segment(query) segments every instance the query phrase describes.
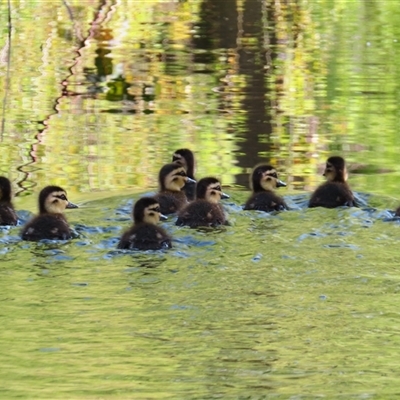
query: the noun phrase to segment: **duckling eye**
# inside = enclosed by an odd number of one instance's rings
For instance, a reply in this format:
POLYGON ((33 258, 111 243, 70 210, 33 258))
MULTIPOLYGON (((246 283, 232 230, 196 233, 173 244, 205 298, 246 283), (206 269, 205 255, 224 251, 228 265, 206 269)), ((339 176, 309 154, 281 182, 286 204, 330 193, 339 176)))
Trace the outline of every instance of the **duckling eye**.
POLYGON ((63 194, 59 195, 54 196, 59 199, 67 201, 67 199, 65 195, 63 194))
POLYGON ((181 176, 186 177, 186 173, 183 171, 181 171, 176 174, 177 175, 181 176))
POLYGON ((157 213, 160 213, 160 209, 161 208, 157 207, 155 209, 154 207, 154 211, 157 213))
POLYGON ((270 176, 277 179, 278 178, 277 173, 273 173, 269 174, 270 176))
POLYGON ((219 191, 223 191, 222 190, 220 186, 218 186, 214 188, 216 189, 215 190, 219 191))

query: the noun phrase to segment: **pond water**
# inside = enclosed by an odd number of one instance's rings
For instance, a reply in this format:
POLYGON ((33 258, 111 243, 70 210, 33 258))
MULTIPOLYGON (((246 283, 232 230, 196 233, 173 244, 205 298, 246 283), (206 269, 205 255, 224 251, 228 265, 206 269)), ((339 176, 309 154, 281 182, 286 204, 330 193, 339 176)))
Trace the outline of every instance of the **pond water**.
POLYGON ((392 1, 231 1, 121 1, 75 0, 55 2, 45 7, 39 0, 0 2, 0 97, 1 101, 0 174, 11 178, 21 224, 36 212, 37 193, 48 184, 61 185, 80 208, 66 214, 78 237, 70 241, 30 243, 19 240, 20 226, 0 228, 0 243, 2 307, 0 341, 0 389, 4 398, 144 399, 265 398, 392 398, 398 395, 400 319, 398 310, 400 225, 389 211, 400 205, 398 139, 400 8, 392 1), (174 238, 171 251, 137 252, 116 250, 117 239, 129 224, 133 202, 143 194, 155 193, 159 168, 171 160, 172 153, 183 146, 195 150, 198 177, 217 175, 232 198, 223 202, 230 225, 213 231, 175 227, 175 216, 161 224, 174 238), (349 182, 362 202, 361 208, 306 209, 308 195, 321 181, 324 162, 331 154, 342 154, 349 164, 349 182), (241 210, 248 195, 248 177, 252 167, 262 161, 274 164, 289 187, 278 189, 292 209, 275 215, 241 210))

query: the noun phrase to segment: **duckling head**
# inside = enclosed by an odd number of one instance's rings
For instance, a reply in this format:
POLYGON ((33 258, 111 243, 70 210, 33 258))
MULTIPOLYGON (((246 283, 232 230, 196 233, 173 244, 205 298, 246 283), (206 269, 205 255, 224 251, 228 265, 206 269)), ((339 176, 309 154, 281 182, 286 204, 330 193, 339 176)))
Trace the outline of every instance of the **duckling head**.
POLYGON ((161 213, 159 204, 155 198, 149 197, 142 197, 136 202, 134 206, 133 213, 134 223, 137 224, 143 222, 153 224, 157 224, 161 220, 167 219, 168 218, 161 213))
POLYGON ((163 166, 159 173, 159 184, 161 191, 165 190, 176 191, 180 191, 187 182, 194 182, 196 181, 188 177, 184 167, 178 164, 174 163, 170 163, 163 166))
POLYGON ((9 202, 11 202, 11 193, 12 193, 10 180, 8 178, 4 177, 0 177, 0 201, 9 202))
POLYGON ((278 175, 275 168, 269 165, 262 164, 255 167, 252 173, 251 178, 250 186, 251 186, 254 192, 266 191, 270 191, 280 187, 285 187, 286 183, 278 179, 278 175))
POLYGON ((195 161, 193 152, 191 150, 184 148, 180 149, 179 149, 173 154, 172 161, 173 162, 185 168, 187 175, 191 178, 193 178, 195 170, 195 161))
POLYGON ((196 189, 196 199, 204 199, 212 203, 219 203, 220 200, 229 198, 229 196, 223 192, 222 193, 221 184, 219 180, 213 177, 207 177, 201 179, 198 183, 196 189))
POLYGON ((58 186, 47 186, 40 191, 39 198, 39 210, 40 214, 48 213, 57 214, 63 213, 66 208, 78 208, 78 206, 68 201, 67 194, 65 190, 58 186))
POLYGON ((333 156, 328 158, 325 169, 323 175, 326 177, 327 181, 334 182, 347 182, 348 174, 345 161, 342 157, 338 156, 333 156))

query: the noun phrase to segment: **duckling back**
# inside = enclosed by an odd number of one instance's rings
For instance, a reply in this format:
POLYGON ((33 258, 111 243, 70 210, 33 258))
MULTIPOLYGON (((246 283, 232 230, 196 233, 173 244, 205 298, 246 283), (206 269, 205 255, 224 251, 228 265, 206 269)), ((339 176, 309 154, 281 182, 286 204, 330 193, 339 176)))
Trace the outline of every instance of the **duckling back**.
POLYGON ((347 183, 343 182, 326 182, 319 186, 312 195, 309 202, 309 207, 312 208, 317 207, 334 208, 342 206, 356 206, 354 197, 352 192, 350 188, 347 183))
POLYGON ((18 218, 11 200, 11 183, 8 178, 4 177, 0 177, 0 225, 16 225, 18 221, 18 218))
POLYGON ((172 248, 171 239, 164 229, 155 225, 148 223, 141 223, 132 227, 122 235, 118 245, 118 249, 126 249, 149 250, 155 250, 172 248))
POLYGON ((184 192, 180 192, 165 190, 155 195, 155 199, 156 198, 160 205, 161 212, 166 215, 170 214, 175 213, 183 208, 188 202, 187 198, 184 192))
POLYGON ((226 219, 225 214, 221 205, 211 203, 204 199, 200 199, 190 203, 179 213, 176 225, 181 226, 188 226, 192 228, 201 227, 214 227, 219 225, 223 225, 226 223, 226 219))
POLYGON ((21 232, 21 236, 23 240, 32 241, 38 241, 43 239, 58 240, 69 240, 72 236, 72 232, 65 218, 62 214, 42 214, 35 217, 30 221, 23 227, 21 232))
POLYGON ((263 192, 253 193, 250 197, 245 203, 244 210, 255 210, 267 212, 280 211, 288 209, 288 208, 283 198, 276 194, 272 191, 261 191, 263 192))
POLYGON ((12 226, 17 225, 18 219, 17 215, 14 209, 12 204, 9 203, 9 204, 1 202, 0 205, 0 225, 5 226, 12 226))

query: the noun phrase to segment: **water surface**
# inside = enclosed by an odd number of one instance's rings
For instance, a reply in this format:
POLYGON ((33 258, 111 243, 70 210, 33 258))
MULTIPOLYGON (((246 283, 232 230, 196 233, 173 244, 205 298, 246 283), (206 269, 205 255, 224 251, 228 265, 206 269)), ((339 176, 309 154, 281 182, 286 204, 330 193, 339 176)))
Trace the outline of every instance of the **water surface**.
POLYGON ((142 399, 181 398, 390 398, 398 395, 398 252, 400 226, 389 211, 400 205, 397 131, 399 11, 394 2, 354 2, 186 1, 69 1, 45 7, 39 1, 0 3, 0 92, 2 108, 0 173, 12 179, 21 223, 36 211, 36 194, 47 184, 62 185, 81 207, 66 214, 78 237, 66 242, 26 243, 19 239, 20 227, 0 228, 2 314, 0 388, 5 398, 138 398, 142 399), (161 225, 174 237, 171 251, 145 252, 116 251, 118 238, 129 225, 133 200, 156 190, 158 170, 180 146, 195 150, 198 176, 217 175, 232 198, 224 203, 230 226, 210 231, 175 227, 173 217, 161 225), (325 158, 340 153, 349 162, 350 184, 364 202, 361 208, 305 209, 308 195, 321 181, 325 158), (279 190, 293 209, 276 215, 241 210, 248 193, 248 177, 252 167, 262 161, 275 165, 289 188, 279 190))

